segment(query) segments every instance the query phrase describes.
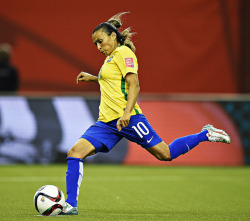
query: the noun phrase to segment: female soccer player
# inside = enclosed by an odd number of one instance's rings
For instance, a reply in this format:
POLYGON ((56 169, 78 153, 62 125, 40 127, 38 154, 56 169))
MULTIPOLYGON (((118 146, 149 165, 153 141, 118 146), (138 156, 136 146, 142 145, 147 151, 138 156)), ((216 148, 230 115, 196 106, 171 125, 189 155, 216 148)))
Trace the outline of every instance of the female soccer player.
POLYGON ((132 33, 130 33, 130 28, 125 29, 121 34, 118 30, 121 26, 121 16, 125 13, 119 13, 106 22, 102 23, 95 28, 92 35, 93 42, 99 51, 107 57, 97 77, 82 71, 77 77, 76 81, 92 81, 100 83, 101 97, 98 121, 86 131, 76 143, 68 152, 67 162, 68 166, 66 179, 67 191, 68 196, 62 212, 63 215, 78 215, 77 203, 80 187, 83 176, 83 164, 85 158, 98 152, 109 152, 123 137, 142 146, 146 150, 158 159, 164 161, 170 161, 181 155, 186 153, 203 141, 230 143, 230 137, 222 130, 216 129, 211 125, 207 125, 202 128, 201 132, 174 140, 171 144, 167 145, 158 135, 151 126, 143 114, 137 102, 139 92, 138 67, 137 59, 134 53, 135 48, 131 39, 132 33))

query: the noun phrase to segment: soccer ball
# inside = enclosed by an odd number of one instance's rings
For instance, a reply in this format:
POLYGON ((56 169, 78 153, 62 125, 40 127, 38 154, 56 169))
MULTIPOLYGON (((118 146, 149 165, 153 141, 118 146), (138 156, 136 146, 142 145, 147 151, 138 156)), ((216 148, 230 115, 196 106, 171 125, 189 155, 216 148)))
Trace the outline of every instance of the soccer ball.
POLYGON ((53 185, 45 185, 38 189, 34 196, 34 202, 36 210, 41 214, 45 216, 53 216, 57 215, 62 211, 64 203, 65 203, 65 198, 63 192, 57 187, 53 185))

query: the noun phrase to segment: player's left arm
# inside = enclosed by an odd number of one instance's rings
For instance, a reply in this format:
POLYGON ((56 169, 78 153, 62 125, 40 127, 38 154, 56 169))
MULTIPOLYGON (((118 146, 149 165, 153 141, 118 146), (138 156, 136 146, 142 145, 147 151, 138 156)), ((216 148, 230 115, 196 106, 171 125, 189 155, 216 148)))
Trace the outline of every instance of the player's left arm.
POLYGON ((127 73, 125 77, 125 79, 128 85, 128 86, 127 104, 123 115, 117 122, 117 127, 118 131, 121 131, 122 127, 124 127, 128 126, 130 120, 131 114, 132 111, 136 103, 139 93, 140 89, 138 75, 134 73, 127 73))

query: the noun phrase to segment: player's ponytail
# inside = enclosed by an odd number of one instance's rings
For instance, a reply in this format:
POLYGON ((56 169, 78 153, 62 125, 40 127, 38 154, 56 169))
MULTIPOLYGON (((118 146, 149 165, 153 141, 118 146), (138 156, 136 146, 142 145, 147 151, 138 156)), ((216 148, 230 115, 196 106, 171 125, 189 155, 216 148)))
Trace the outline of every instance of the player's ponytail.
POLYGON ((124 30, 121 33, 117 30, 122 26, 121 17, 121 16, 129 12, 122 12, 120 13, 119 13, 110 18, 107 22, 102 23, 96 27, 94 31, 92 32, 94 33, 100 29, 104 29, 102 30, 109 35, 111 35, 113 31, 114 32, 115 32, 117 36, 117 42, 128 47, 129 47, 134 53, 136 49, 131 39, 131 38, 134 33, 131 33, 131 29, 130 27, 124 30))

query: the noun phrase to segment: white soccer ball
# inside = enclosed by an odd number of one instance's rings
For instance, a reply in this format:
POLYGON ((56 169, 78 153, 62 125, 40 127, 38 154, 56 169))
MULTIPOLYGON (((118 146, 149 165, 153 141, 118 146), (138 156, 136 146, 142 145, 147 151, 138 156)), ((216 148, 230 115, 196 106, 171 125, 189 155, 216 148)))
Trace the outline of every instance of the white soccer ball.
POLYGON ((41 214, 45 216, 54 216, 59 214, 62 210, 63 206, 65 202, 65 198, 63 192, 57 187, 53 185, 45 185, 38 189, 34 196, 34 202, 36 210, 41 214))

